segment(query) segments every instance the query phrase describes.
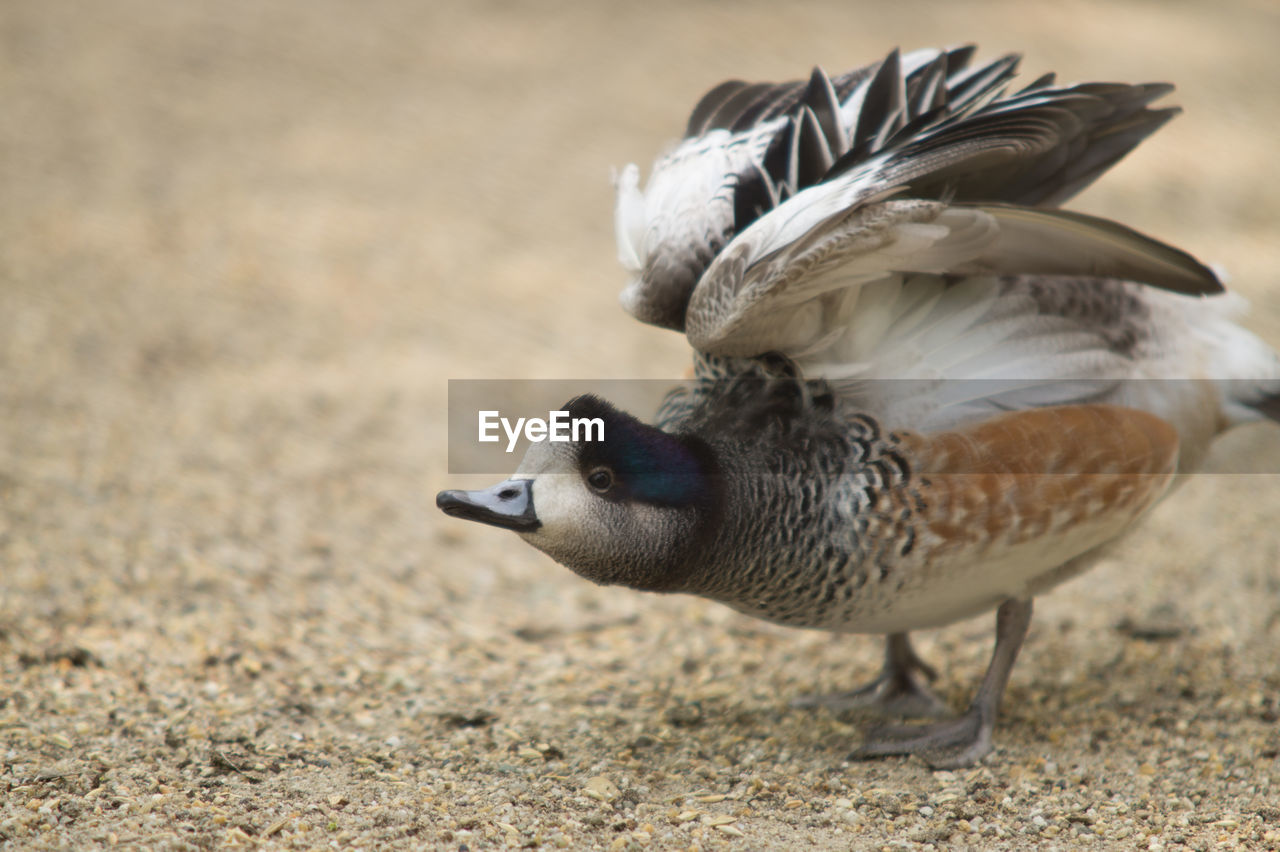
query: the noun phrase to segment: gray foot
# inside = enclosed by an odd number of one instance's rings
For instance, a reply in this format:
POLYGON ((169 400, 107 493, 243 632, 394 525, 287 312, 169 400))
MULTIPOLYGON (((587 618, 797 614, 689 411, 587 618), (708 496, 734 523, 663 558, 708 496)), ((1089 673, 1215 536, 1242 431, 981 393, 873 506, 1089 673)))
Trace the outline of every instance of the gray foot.
POLYGON ((1001 699, 1011 670, 1029 626, 1032 609, 1031 601, 1008 600, 997 611, 996 646, 986 674, 968 710, 958 718, 923 725, 907 726, 879 726, 867 732, 863 744, 850 755, 851 760, 891 755, 916 754, 936 769, 949 769, 972 765, 991 751, 993 730, 1001 699))
POLYGON ((925 725, 890 725, 878 726, 867 731, 862 744, 850 754, 850 758, 859 760, 894 755, 918 755, 935 769, 947 769, 971 766, 991 751, 993 724, 972 708, 960 717, 925 725))
POLYGON ((887 637, 884 667, 876 679, 862 687, 847 692, 801 696, 792 701, 791 706, 799 708, 825 707, 835 713, 857 711, 912 718, 936 718, 949 715, 949 709, 929 688, 924 681, 936 679, 936 671, 916 655, 907 634, 891 634, 887 637))

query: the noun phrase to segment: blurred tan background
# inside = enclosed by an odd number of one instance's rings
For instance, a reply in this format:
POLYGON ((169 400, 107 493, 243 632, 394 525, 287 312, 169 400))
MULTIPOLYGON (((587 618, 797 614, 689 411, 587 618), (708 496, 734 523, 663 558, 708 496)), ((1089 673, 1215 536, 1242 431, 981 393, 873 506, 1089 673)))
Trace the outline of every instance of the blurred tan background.
MULTIPOLYGON (((727 77, 786 79, 873 62, 890 49, 978 42, 983 56, 1022 50, 1026 78, 1055 69, 1063 80, 1175 81, 1185 112, 1076 202, 1223 264, 1254 307, 1248 325, 1280 345, 1280 205, 1275 188, 1280 12, 1271 2, 642 3, 45 2, 0 3, 0 757, 0 845, 340 844, 733 847, 968 842, 999 849, 1054 843, 1153 848, 1275 845, 1277 592, 1277 477, 1205 477, 1182 490, 1112 560, 1044 601, 1013 683, 996 756, 972 774, 932 773, 915 761, 843 765, 858 725, 786 707, 793 694, 861 682, 878 666, 878 642, 775 630, 702 603, 593 588, 501 532, 449 521, 433 508, 437 489, 469 482, 445 473, 446 380, 453 378, 675 378, 688 361, 681 337, 632 322, 615 304, 623 277, 613 258, 611 168, 650 160, 677 136, 701 92, 727 77)), ((921 650, 945 671, 940 688, 959 707, 985 666, 991 625, 984 619, 921 637, 921 650)), ((1259 425, 1224 442, 1222 465, 1242 468, 1280 447, 1277 431, 1259 425)))

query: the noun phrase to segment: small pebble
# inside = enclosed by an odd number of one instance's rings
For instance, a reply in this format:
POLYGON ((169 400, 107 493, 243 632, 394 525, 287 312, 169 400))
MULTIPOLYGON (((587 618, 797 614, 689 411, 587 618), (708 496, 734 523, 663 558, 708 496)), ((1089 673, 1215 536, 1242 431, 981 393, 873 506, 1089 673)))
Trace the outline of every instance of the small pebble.
POLYGON ((620 791, 616 785, 609 779, 603 776, 595 776, 587 780, 583 788, 583 793, 591 798, 604 802, 611 802, 619 797, 620 791))

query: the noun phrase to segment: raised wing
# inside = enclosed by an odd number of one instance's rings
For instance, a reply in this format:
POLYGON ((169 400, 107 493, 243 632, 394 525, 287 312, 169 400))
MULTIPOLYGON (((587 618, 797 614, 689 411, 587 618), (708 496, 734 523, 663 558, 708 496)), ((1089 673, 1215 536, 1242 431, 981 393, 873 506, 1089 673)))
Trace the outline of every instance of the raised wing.
POLYGON ((918 51, 901 58, 896 50, 880 63, 831 78, 817 68, 807 82, 771 84, 724 83, 705 95, 690 117, 687 139, 657 163, 644 191, 639 188, 639 170, 629 165, 619 177, 616 224, 619 258, 632 277, 622 296, 623 307, 643 321, 684 331, 690 293, 720 252, 761 217, 770 216, 806 190, 836 181, 859 188, 858 201, 901 186, 914 198, 1054 206, 1080 190, 1173 115, 1176 109, 1149 109, 1148 104, 1171 88, 1164 85, 1091 84, 1055 88, 1053 74, 1041 77, 1015 95, 1003 94, 1019 60, 1012 54, 971 69, 972 46, 955 49, 918 51))
MULTIPOLYGON (((687 310, 686 333, 695 349, 712 355, 749 356, 775 350, 792 356, 812 351, 847 325, 853 289, 918 273, 952 276, 1046 275, 1111 278, 1138 282, 1193 296, 1222 291, 1213 272, 1188 254, 1114 222, 1074 212, 996 204, 957 204, 911 199, 846 202, 859 191, 835 181, 803 192, 748 228, 716 258, 695 289, 687 310)), ((877 175, 871 175, 866 193, 880 184, 877 175)))

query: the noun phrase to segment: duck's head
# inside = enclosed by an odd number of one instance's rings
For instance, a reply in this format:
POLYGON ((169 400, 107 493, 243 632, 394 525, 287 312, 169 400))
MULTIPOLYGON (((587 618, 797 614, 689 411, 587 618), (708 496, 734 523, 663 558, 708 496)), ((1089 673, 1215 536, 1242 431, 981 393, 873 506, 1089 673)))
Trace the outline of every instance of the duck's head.
POLYGON ((640 589, 673 591, 681 589, 692 567, 691 560, 714 524, 719 511, 714 455, 705 442, 693 436, 673 435, 655 428, 591 395, 576 397, 564 406, 571 420, 592 423, 573 440, 533 442, 513 477, 488 489, 476 491, 441 491, 436 504, 449 515, 513 530, 529 543, 584 577, 601 584, 621 584, 640 589), (594 427, 595 421, 602 425, 602 435, 594 427))

